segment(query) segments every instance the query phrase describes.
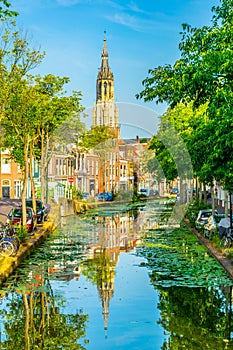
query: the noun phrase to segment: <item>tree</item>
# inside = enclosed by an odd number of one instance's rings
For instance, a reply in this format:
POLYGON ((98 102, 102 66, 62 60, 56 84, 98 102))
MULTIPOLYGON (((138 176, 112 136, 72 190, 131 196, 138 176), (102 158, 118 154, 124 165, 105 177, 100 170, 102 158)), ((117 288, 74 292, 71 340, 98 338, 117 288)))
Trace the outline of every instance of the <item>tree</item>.
POLYGON ((14 21, 8 20, 1 20, 2 24, 1 30, 0 47, 0 116, 0 120, 3 118, 5 109, 8 104, 9 98, 10 100, 15 89, 17 89, 17 85, 29 72, 31 70, 40 64, 44 56, 39 50, 33 49, 30 46, 26 35, 18 30, 14 21))
MULTIPOLYGON (((31 92, 27 88, 25 78, 29 71, 39 65, 44 55, 39 50, 31 49, 27 40, 27 36, 18 30, 14 21, 10 20, 1 20, 2 24, 1 32, 0 51, 0 120, 4 126, 6 136, 6 130, 8 130, 7 140, 5 144, 3 140, 0 141, 3 148, 9 147, 12 151, 11 156, 15 159, 17 159, 23 170, 23 174, 24 178, 23 183, 22 199, 23 211, 23 225, 26 225, 26 210, 25 206, 26 186, 26 177, 28 174, 28 164, 25 157, 29 155, 30 143, 33 138, 28 133, 28 121, 25 122, 29 115, 22 116, 23 110, 30 114, 29 109, 33 108, 33 106, 28 107, 31 102, 31 92), (16 121, 19 118, 21 122, 17 126, 16 121), (30 96, 27 101, 26 90, 30 96), (25 124, 25 135, 22 131, 25 124), (20 104, 26 102, 25 106, 20 104), (13 130, 16 134, 11 134, 13 130)), ((5 0, 4 3, 8 8, 11 5, 5 0)))
MULTIPOLYGON (((192 129, 190 125, 191 121, 195 118, 195 114, 192 109, 192 106, 187 106, 180 104, 172 109, 168 108, 167 112, 162 116, 160 118, 159 128, 157 134, 150 140, 149 149, 153 150, 155 155, 156 160, 150 160, 149 166, 153 168, 155 165, 159 182, 165 175, 166 181, 171 182, 179 176, 182 188, 182 183, 193 178, 193 168, 190 155, 190 151, 187 146, 191 133, 192 129)), ((186 200, 185 188, 181 189, 182 195, 182 202, 186 200)))
POLYGON ((46 200, 46 193, 45 188, 47 181, 47 169, 52 153, 52 143, 56 129, 66 120, 73 117, 81 112, 83 108, 80 104, 81 96, 81 92, 73 91, 72 95, 68 96, 65 96, 64 85, 69 82, 69 78, 56 76, 50 74, 43 77, 39 76, 35 77, 35 86, 40 96, 40 108, 37 116, 38 120, 37 130, 38 136, 38 151, 37 156, 40 161, 41 194, 42 200, 46 200))
MULTIPOLYGON (((26 85, 25 78, 29 71, 37 66, 45 55, 38 50, 31 49, 25 35, 16 28, 15 22, 11 20, 1 19, 2 26, 1 29, 0 52, 0 122, 2 121, 4 125, 5 131, 8 130, 7 141, 3 147, 13 145, 12 152, 13 158, 18 159, 23 169, 23 175, 27 177, 28 165, 25 158, 30 148, 31 137, 28 133, 28 121, 24 121, 30 116, 26 114, 33 109, 33 106, 28 107, 31 102, 31 91, 28 90, 26 85), (29 101, 25 95, 26 89, 30 96, 29 101), (25 134, 21 133, 25 122, 25 134), (16 121, 19 117, 20 122, 17 126, 16 121), (25 116, 22 115, 24 109, 25 112, 27 108, 25 116), (12 135, 12 129, 16 133, 12 135), (26 102, 25 106, 20 104, 26 102), (20 154, 23 147, 24 151, 20 154)), ((23 224, 26 225, 26 213, 25 202, 22 197, 23 211, 23 224)), ((9 2, 3 0, 3 4, 7 7, 10 6, 9 2)), ((26 196, 26 188, 23 187, 23 197, 26 196)), ((5 12, 1 12, 3 8, 0 8, 0 14, 5 12)), ((25 177, 23 183, 25 183, 25 177)))
POLYGON ((20 165, 23 179, 22 196, 21 194, 22 202, 22 210, 23 214, 22 223, 25 227, 26 223, 26 204, 27 188, 29 173, 29 166, 30 154, 32 158, 32 148, 37 137, 37 133, 36 124, 38 120, 35 118, 38 108, 38 102, 35 90, 30 86, 28 84, 26 80, 22 80, 14 87, 14 93, 9 96, 7 105, 4 111, 4 117, 1 123, 5 138, 4 146, 10 150, 11 157, 20 165))
POLYGON ((85 132, 81 135, 80 136, 78 145, 80 149, 86 150, 97 149, 102 149, 104 143, 105 141, 114 139, 116 135, 113 129, 105 126, 96 126, 85 132))
POLYGON ((203 142, 205 134, 206 140, 204 147, 206 150, 212 148, 212 154, 206 154, 205 162, 207 171, 205 175, 209 174, 224 185, 228 189, 233 188, 233 178, 232 173, 233 165, 232 138, 233 134, 232 130, 233 110, 233 87, 232 83, 233 71, 233 53, 232 48, 233 42, 232 29, 233 7, 233 0, 221 0, 221 5, 213 8, 212 10, 214 14, 212 18, 211 25, 200 28, 193 28, 189 25, 183 24, 182 38, 179 47, 181 54, 181 58, 175 62, 174 66, 168 65, 160 66, 154 69, 149 70, 149 76, 143 82, 144 90, 137 94, 137 98, 142 98, 146 101, 153 100, 157 103, 163 102, 167 102, 171 108, 182 102, 185 104, 192 102, 195 108, 207 104, 206 114, 207 118, 206 123, 199 126, 201 131, 203 142))
POLYGON ((0 86, 1 90, 0 99, 0 119, 5 137, 5 142, 3 142, 3 147, 9 147, 12 156, 21 167, 23 174, 22 207, 23 207, 23 225, 26 225, 26 215, 25 200, 27 193, 27 181, 29 173, 32 183, 30 188, 34 188, 31 163, 33 157, 40 159, 42 191, 42 200, 45 197, 44 192, 47 166, 49 161, 49 151, 50 139, 54 131, 65 119, 82 110, 80 105, 81 93, 74 91, 71 96, 66 96, 63 88, 64 84, 69 83, 69 78, 65 77, 57 77, 50 74, 44 77, 28 75, 29 71, 37 66, 41 61, 45 54, 30 48, 25 36, 17 30, 14 22, 10 21, 4 21, 5 25, 2 30, 0 56, 0 86))
MULTIPOLYGON (((81 135, 78 141, 77 145, 79 152, 86 152, 91 151, 96 154, 99 158, 99 179, 102 179, 101 186, 100 185, 101 192, 105 192, 106 169, 111 167, 110 160, 111 156, 109 155, 115 150, 116 153, 116 147, 118 147, 115 142, 116 136, 116 132, 113 128, 100 125, 92 128, 81 135)), ((114 180, 111 185, 112 186, 111 191, 114 192, 114 187, 115 185, 114 180)))
POLYGON ((0 0, 0 18, 3 18, 16 16, 19 14, 17 12, 10 10, 11 5, 9 1, 5 0, 0 0))

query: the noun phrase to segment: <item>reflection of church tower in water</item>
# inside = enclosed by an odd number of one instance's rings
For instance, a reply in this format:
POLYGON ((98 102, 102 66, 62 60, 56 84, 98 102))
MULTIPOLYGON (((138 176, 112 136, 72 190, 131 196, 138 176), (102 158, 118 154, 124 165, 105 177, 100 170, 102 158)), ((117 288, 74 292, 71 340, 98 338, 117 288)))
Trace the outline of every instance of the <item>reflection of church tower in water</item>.
POLYGON ((99 260, 103 263, 101 267, 99 267, 98 286, 97 284, 99 294, 102 304, 102 313, 104 321, 104 330, 107 331, 108 325, 109 309, 110 301, 113 296, 114 290, 114 275, 115 273, 114 268, 114 264, 111 262, 110 257, 106 249, 104 249, 99 253, 102 258, 99 260))
POLYGON ((118 108, 114 101, 114 77, 112 72, 109 66, 108 57, 107 47, 106 42, 106 36, 104 36, 104 41, 102 54, 101 65, 99 69, 96 84, 96 103, 93 108, 92 115, 92 127, 100 126, 104 126, 112 128, 116 131, 117 138, 119 138, 118 110, 118 108))

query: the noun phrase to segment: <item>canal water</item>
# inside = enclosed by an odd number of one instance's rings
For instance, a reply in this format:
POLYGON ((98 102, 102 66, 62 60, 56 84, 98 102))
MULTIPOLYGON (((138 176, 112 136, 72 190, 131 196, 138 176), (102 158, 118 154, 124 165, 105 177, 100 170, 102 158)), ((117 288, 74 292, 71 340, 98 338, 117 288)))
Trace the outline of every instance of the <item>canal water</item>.
POLYGON ((181 349, 194 350, 207 349, 214 350, 233 349, 232 288, 232 281, 224 270, 206 250, 192 233, 175 220, 168 220, 172 211, 172 203, 157 200, 140 205, 108 205, 91 211, 85 215, 71 216, 62 220, 61 228, 52 234, 15 272, 0 289, 0 349, 9 350, 55 350, 59 349, 70 350, 76 349, 87 350, 173 350, 181 349))

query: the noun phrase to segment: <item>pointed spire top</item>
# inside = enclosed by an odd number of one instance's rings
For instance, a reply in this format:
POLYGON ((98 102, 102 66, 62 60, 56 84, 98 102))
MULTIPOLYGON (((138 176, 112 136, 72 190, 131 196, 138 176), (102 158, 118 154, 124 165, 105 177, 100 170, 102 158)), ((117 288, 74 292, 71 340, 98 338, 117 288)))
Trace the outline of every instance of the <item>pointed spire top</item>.
POLYGON ((108 59, 108 55, 106 41, 106 29, 104 32, 104 41, 102 55, 101 70, 103 71, 107 71, 111 68, 109 68, 108 59))

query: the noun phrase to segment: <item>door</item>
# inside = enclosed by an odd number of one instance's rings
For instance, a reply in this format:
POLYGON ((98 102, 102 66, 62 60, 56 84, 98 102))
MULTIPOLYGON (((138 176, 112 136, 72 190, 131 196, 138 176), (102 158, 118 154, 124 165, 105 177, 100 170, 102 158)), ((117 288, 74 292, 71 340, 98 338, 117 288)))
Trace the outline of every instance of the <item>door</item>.
POLYGON ((5 198, 10 198, 10 186, 2 186, 2 197, 5 198))

